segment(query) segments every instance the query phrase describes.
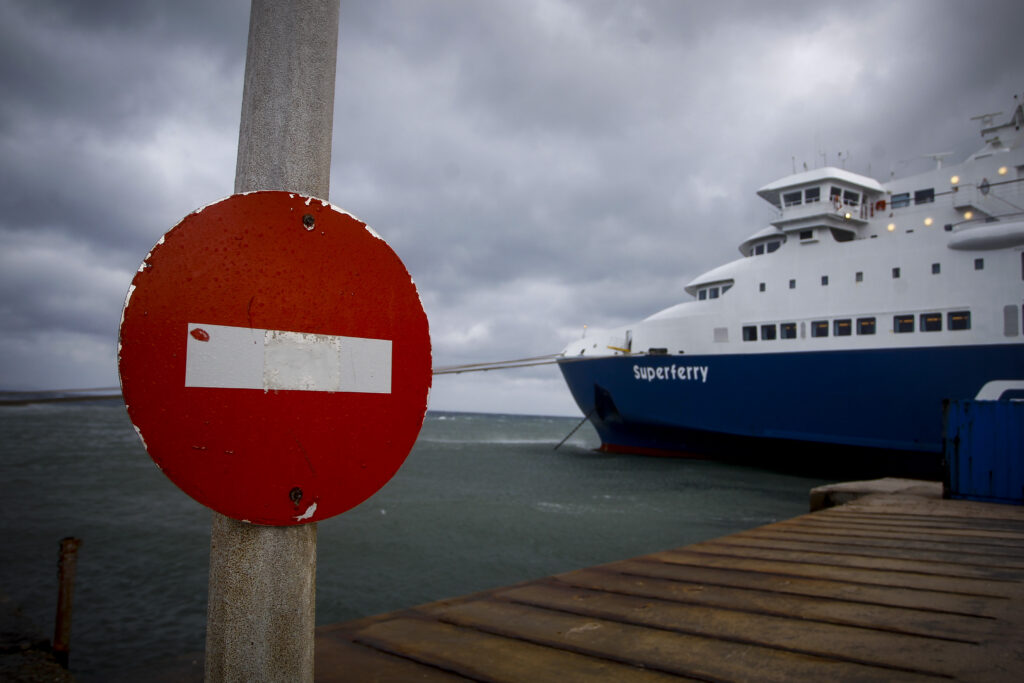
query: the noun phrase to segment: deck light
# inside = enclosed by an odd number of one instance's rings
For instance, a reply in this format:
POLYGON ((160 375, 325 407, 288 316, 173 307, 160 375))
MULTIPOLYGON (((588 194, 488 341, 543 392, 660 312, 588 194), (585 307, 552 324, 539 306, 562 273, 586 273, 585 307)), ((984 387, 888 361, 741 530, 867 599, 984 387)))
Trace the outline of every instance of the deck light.
POLYGON ((998 170, 998 174, 1001 175, 1006 175, 1009 169, 1005 166, 1001 166, 998 170))
POLYGON ((950 180, 951 184, 955 186, 959 184, 960 179, 958 175, 953 175, 950 180))
POLYGON ((895 231, 896 227, 894 223, 890 223, 887 225, 887 229, 890 233, 891 232, 895 231))
POLYGON ((964 218, 967 220, 971 220, 973 217, 973 212, 969 210, 964 213, 964 218))
POLYGON ((844 215, 845 220, 849 220, 852 218, 852 214, 850 212, 846 212, 844 215))
POLYGON ((933 223, 933 218, 927 216, 924 220, 924 225, 927 226, 931 226, 933 223))

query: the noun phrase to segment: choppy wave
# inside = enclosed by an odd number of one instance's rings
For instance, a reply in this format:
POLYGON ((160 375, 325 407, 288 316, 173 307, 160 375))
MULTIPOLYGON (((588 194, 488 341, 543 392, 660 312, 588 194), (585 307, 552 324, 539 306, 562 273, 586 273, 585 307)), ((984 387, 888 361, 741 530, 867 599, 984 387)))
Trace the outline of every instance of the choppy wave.
MULTIPOLYGON (((808 488, 820 482, 700 462, 591 453, 599 441, 587 425, 557 452, 552 449, 576 424, 578 419, 431 413, 409 458, 391 482, 369 500, 345 514, 318 524, 317 621, 322 624, 355 618, 691 543, 804 512, 808 488)), ((204 649, 210 512, 176 489, 149 460, 120 403, 106 402, 0 407, 0 491, 6 506, 0 522, 0 586, 46 633, 52 628, 56 579, 54 569, 59 539, 70 534, 84 539, 79 555, 71 659, 72 670, 81 681, 107 680, 127 662, 158 669, 165 660, 204 649)))

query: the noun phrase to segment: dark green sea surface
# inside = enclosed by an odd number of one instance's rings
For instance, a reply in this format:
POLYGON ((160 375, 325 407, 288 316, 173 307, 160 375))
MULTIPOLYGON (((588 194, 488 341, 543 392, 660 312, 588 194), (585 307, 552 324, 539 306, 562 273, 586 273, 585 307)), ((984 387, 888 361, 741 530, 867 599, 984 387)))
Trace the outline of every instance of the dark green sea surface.
MULTIPOLYGON (((688 544, 802 514, 807 510, 808 491, 823 481, 706 461, 665 459, 598 453, 596 435, 588 424, 556 452, 553 448, 577 423, 577 419, 448 413, 429 413, 417 443, 402 469, 379 493, 346 514, 320 523, 318 533, 317 624, 337 622, 688 544)), ((160 663, 204 648, 210 512, 180 491, 152 464, 119 401, 0 407, 0 487, 5 511, 0 520, 0 587, 48 635, 52 633, 56 596, 56 563, 59 540, 66 535, 80 537, 70 668, 82 680, 108 680, 118 671, 160 663)))

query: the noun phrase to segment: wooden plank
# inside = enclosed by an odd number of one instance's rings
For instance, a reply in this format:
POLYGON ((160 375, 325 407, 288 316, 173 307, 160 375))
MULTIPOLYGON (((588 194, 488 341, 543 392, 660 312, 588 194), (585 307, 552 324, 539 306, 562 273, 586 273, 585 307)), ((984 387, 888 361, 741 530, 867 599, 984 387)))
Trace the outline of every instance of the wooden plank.
POLYGON ((937 564, 947 564, 954 568, 963 568, 968 571, 1010 570, 1009 575, 1016 576, 1024 575, 1024 559, 1017 560, 988 556, 979 558, 972 553, 957 552, 945 549, 936 550, 937 545, 929 549, 907 548, 900 545, 889 547, 848 543, 834 537, 824 537, 830 540, 807 540, 768 534, 741 533, 714 540, 715 543, 742 547, 792 551, 813 554, 825 554, 835 557, 884 557, 890 559, 910 560, 937 564))
POLYGON ((573 587, 676 602, 849 626, 942 639, 951 639, 973 644, 986 637, 992 627, 991 620, 952 614, 938 615, 934 612, 893 606, 764 591, 746 587, 728 587, 627 575, 602 569, 585 569, 556 576, 553 580, 573 587))
POLYGON ((912 573, 923 575, 965 580, 965 585, 974 585, 976 591, 988 582, 1019 584, 1022 574, 1019 570, 944 562, 898 558, 882 554, 870 555, 837 554, 828 549, 793 549, 759 546, 727 538, 695 544, 687 548, 691 552, 759 559, 799 562, 833 566, 912 573))
POLYGON ((352 681, 371 683, 400 683, 413 682, 436 683, 457 683, 472 680, 443 670, 389 654, 363 645, 354 644, 341 637, 340 631, 326 632, 318 629, 316 636, 315 653, 315 680, 321 683, 345 683, 352 681))
POLYGON ((568 612, 584 616, 673 631, 677 633, 800 653, 855 664, 886 668, 892 671, 910 672, 936 676, 956 676, 960 664, 973 653, 974 644, 833 624, 820 621, 811 624, 799 618, 785 617, 607 593, 550 584, 535 583, 499 593, 500 597, 520 603, 568 612))
POLYGON ((879 604, 933 612, 940 616, 945 614, 993 618, 993 605, 1004 600, 918 589, 909 591, 898 587, 848 582, 816 576, 812 571, 802 577, 791 574, 761 572, 755 567, 745 569, 730 565, 711 567, 698 564, 684 564, 662 561, 652 555, 607 565, 601 568, 632 575, 693 582, 701 584, 754 589, 789 595, 801 595, 869 604, 879 604))
POLYGON ((431 611, 448 622, 590 655, 632 662, 667 673, 703 679, 777 681, 806 680, 892 680, 896 675, 905 680, 934 680, 936 678, 913 672, 840 661, 753 644, 692 635, 660 629, 646 628, 596 617, 542 609, 493 599, 445 606, 431 611))
MULTIPOLYGON (((906 522, 891 525, 881 520, 867 519, 863 520, 850 517, 817 518, 809 514, 791 522, 779 522, 778 526, 794 526, 796 522, 805 527, 826 528, 832 527, 853 530, 861 530, 872 534, 878 532, 893 532, 930 538, 965 539, 974 542, 996 545, 1001 545, 1019 548, 1024 539, 1024 534, 983 528, 975 529, 962 529, 937 527, 922 523, 917 524, 906 522)), ((827 510, 817 514, 828 513, 827 510)))
POLYGON ((1009 597, 1018 593, 1017 584, 996 583, 992 581, 954 577, 932 576, 918 573, 889 571, 882 569, 836 566, 816 563, 750 558, 732 554, 712 554, 684 548, 655 554, 650 556, 666 562, 699 566, 744 569, 750 571, 816 578, 826 578, 846 582, 885 586, 898 587, 908 590, 927 590, 992 598, 1009 597))
POLYGON ((767 529, 773 531, 784 531, 794 533, 841 533, 841 535, 866 539, 901 539, 909 541, 918 540, 934 543, 959 543, 970 546, 978 546, 1000 552, 1015 553, 1020 552, 1021 548, 1020 544, 1015 542, 1008 543, 1005 539, 978 539, 970 535, 954 537, 945 536, 940 533, 930 533, 926 530, 901 527, 887 527, 845 524, 840 520, 826 524, 819 523, 806 516, 775 523, 755 530, 767 529))
POLYGON ((902 512, 893 509, 875 510, 853 506, 843 506, 819 511, 819 519, 838 518, 890 525, 899 525, 908 526, 916 524, 939 528, 964 529, 981 529, 1024 534, 1024 523, 1021 519, 999 518, 990 518, 955 514, 955 510, 962 510, 955 501, 943 501, 950 514, 943 514, 932 512, 926 514, 902 512))
POLYGON ((1019 543, 1008 543, 1001 541, 975 540, 970 537, 952 537, 911 530, 897 531, 865 527, 848 528, 838 523, 828 525, 808 524, 801 523, 802 518, 798 518, 792 523, 776 523, 763 529, 774 532, 779 531, 797 534, 826 534, 868 540, 877 539, 929 543, 937 545, 947 544, 975 549, 979 552, 1019 555, 1022 547, 1019 543))
POLYGON ((736 533, 719 540, 734 539, 755 539, 760 543, 770 544, 781 543, 800 543, 823 549, 846 549, 851 552, 876 552, 898 557, 941 558, 945 560, 967 564, 982 563, 991 566, 1024 570, 1024 546, 1017 553, 1011 550, 991 551, 980 551, 975 547, 959 544, 942 543, 912 539, 885 539, 866 536, 855 536, 839 533, 788 532, 765 527, 757 530, 736 533))
POLYGON ((370 623, 353 635, 356 642, 424 664, 459 674, 480 681, 522 681, 560 683, 584 683, 597 679, 642 683, 656 683, 674 680, 669 676, 597 657, 587 657, 574 652, 561 650, 439 621, 405 616, 370 623))

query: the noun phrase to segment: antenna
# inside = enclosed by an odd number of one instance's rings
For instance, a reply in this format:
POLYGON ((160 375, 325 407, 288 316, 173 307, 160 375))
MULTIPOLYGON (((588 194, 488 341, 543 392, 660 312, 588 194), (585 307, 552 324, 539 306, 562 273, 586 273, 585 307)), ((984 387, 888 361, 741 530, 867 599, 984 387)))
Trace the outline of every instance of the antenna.
POLYGON ((989 113, 971 117, 970 120, 975 121, 980 121, 983 128, 991 126, 994 120, 994 117, 1003 115, 1002 111, 999 112, 989 113))
POLYGON ((936 169, 942 169, 942 163, 943 158, 952 154, 952 152, 943 152, 941 153, 932 153, 923 155, 922 158, 930 158, 935 160, 936 164, 936 169))

